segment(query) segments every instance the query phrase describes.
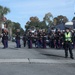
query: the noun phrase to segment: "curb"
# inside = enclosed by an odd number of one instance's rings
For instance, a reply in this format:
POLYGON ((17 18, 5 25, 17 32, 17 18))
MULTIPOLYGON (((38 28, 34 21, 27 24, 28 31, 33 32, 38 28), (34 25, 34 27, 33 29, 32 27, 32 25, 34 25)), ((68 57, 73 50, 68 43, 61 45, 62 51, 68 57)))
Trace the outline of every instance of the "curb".
POLYGON ((73 64, 74 63, 75 65, 75 60, 70 59, 64 60, 58 60, 46 59, 32 59, 26 58, 28 59, 0 59, 0 63, 31 63, 44 64, 64 64, 68 63, 68 64, 72 63, 73 64))

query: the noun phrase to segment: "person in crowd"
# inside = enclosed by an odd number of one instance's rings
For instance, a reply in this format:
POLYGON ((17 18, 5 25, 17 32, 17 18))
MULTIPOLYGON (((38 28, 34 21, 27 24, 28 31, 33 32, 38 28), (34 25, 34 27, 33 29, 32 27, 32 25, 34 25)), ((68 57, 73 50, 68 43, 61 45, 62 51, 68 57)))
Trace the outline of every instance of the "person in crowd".
POLYGON ((28 33, 28 37, 27 35, 28 41, 28 48, 32 48, 32 36, 31 29, 28 33))
POLYGON ((59 49, 61 45, 61 32, 59 28, 55 34, 56 34, 56 48, 59 49))
POLYGON ((43 45, 42 40, 42 31, 40 29, 38 32, 38 48, 42 48, 42 43, 43 45))
POLYGON ((47 31, 43 30, 42 35, 42 44, 43 48, 46 48, 46 32, 47 31))
POLYGON ((54 48, 54 42, 55 36, 54 38, 55 32, 53 30, 52 33, 50 37, 51 37, 51 48, 54 48))
POLYGON ((22 41, 23 39, 23 45, 25 48, 26 44, 26 34, 24 34, 23 37, 22 41))
POLYGON ((18 28, 16 34, 15 40, 16 38, 16 46, 17 48, 21 48, 20 39, 20 30, 18 28))
POLYGON ((4 48, 3 46, 4 50, 6 48, 8 48, 8 31, 7 26, 8 25, 4 24, 4 28, 2 30, 2 41, 4 48))
POLYGON ((38 39, 37 32, 35 30, 34 36, 35 48, 38 48, 38 39))

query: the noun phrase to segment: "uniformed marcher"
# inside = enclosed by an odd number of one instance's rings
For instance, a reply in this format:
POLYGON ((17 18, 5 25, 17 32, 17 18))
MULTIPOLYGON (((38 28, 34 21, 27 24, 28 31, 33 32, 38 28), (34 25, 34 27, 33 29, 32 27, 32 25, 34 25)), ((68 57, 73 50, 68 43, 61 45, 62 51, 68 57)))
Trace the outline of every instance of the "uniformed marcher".
POLYGON ((23 39, 23 45, 25 48, 26 44, 26 35, 24 33, 23 37, 22 41, 23 39))
POLYGON ((73 59, 74 59, 72 51, 72 45, 73 43, 72 34, 69 29, 70 28, 66 28, 66 32, 64 34, 64 44, 65 48, 64 46, 65 52, 65 58, 69 57, 68 56, 68 50, 70 54, 70 58, 73 59))
POLYGON ((7 26, 8 25, 4 24, 4 28, 2 30, 2 42, 4 47, 2 48, 8 48, 8 31, 7 26))
POLYGON ((20 39, 20 30, 18 28, 16 34, 15 40, 16 38, 16 46, 17 48, 21 48, 20 39))
POLYGON ((43 32, 42 42, 43 48, 46 48, 46 34, 47 33, 43 32))
POLYGON ((28 39, 28 48, 32 48, 32 35, 31 31, 29 31, 27 39, 28 39))

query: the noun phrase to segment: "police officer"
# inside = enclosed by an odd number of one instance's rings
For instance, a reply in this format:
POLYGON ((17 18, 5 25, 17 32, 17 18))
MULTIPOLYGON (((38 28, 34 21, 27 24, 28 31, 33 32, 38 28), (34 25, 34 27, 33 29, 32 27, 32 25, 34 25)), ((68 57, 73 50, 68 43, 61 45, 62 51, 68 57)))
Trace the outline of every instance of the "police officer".
POLYGON ((64 44, 65 48, 64 46, 65 52, 65 58, 69 57, 68 56, 68 49, 69 51, 71 60, 72 59, 74 59, 72 51, 72 45, 73 43, 72 34, 69 29, 70 28, 66 28, 66 32, 64 34, 64 44))

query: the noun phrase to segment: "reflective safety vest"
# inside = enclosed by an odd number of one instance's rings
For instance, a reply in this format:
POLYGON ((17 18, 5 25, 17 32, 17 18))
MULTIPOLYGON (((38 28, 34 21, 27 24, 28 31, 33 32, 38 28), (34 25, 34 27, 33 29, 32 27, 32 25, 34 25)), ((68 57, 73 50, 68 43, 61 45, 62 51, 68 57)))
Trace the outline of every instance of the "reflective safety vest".
POLYGON ((65 33, 65 41, 69 41, 72 42, 71 37, 72 37, 71 32, 67 33, 69 34, 65 33))

